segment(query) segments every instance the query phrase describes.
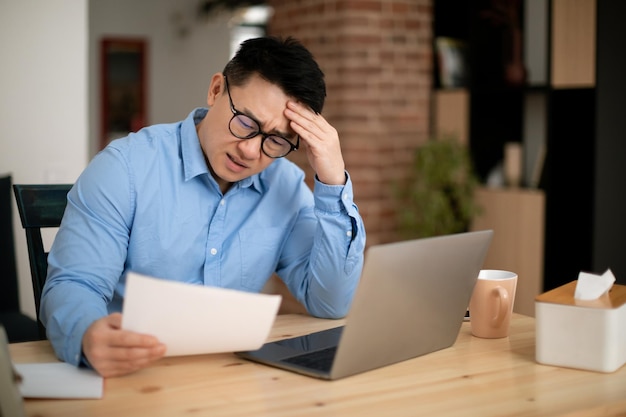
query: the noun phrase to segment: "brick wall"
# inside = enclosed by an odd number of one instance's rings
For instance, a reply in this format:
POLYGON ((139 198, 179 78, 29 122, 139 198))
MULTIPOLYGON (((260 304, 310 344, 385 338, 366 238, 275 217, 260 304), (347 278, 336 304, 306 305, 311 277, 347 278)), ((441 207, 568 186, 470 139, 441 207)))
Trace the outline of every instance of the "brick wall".
MULTIPOLYGON (((415 148, 429 138, 432 71, 432 0, 267 0, 268 4, 275 9, 268 26, 268 34, 296 37, 302 41, 314 54, 326 76, 327 98, 323 114, 339 132, 345 162, 355 185, 355 200, 364 219, 368 236, 368 245, 398 240, 395 218, 394 184, 407 173, 415 148)), ((305 152, 298 151, 290 158, 306 169, 310 181, 313 175, 307 163, 305 152)))

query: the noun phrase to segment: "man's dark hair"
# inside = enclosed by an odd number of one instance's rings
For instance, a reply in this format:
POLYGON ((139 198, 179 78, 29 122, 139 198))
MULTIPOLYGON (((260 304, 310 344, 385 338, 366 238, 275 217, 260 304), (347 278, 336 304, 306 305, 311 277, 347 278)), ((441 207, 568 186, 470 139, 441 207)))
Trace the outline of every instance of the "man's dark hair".
POLYGON ((287 95, 295 98, 309 106, 315 113, 321 113, 326 95, 324 75, 310 52, 298 41, 291 37, 285 39, 267 36, 249 39, 242 42, 236 54, 225 66, 223 73, 228 79, 230 85, 240 86, 246 83, 252 75, 257 74, 267 81, 280 87, 287 95))

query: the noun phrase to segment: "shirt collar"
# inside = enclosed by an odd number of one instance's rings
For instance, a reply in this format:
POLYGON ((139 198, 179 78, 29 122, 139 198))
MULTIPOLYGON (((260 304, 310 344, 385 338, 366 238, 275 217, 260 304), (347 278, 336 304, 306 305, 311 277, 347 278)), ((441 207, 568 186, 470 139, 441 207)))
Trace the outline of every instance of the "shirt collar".
POLYGON ((192 111, 182 123, 180 128, 181 154, 183 162, 184 177, 186 181, 199 175, 209 173, 207 165, 200 144, 196 129, 196 125, 206 116, 208 109, 204 108, 197 108, 192 111))

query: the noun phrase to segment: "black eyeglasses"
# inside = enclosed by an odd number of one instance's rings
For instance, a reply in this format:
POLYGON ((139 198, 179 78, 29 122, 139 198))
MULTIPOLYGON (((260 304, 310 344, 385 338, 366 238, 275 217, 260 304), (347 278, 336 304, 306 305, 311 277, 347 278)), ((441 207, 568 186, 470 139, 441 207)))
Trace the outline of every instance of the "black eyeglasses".
POLYGON ((229 90, 229 85, 226 76, 224 77, 227 93, 229 98, 230 106, 233 116, 229 123, 229 130, 234 136, 240 139, 250 139, 260 135, 262 136, 261 149, 269 158, 280 158, 299 148, 299 136, 297 136, 297 142, 295 145, 285 138, 278 135, 265 133, 261 130, 259 122, 247 115, 235 109, 229 90))

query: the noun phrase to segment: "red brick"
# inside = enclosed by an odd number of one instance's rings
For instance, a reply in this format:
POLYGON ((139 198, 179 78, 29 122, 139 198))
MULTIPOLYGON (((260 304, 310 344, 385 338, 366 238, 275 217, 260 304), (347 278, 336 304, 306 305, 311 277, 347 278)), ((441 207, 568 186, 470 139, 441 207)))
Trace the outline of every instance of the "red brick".
MULTIPOLYGON (((344 159, 355 186, 355 198, 367 229, 368 245, 401 239, 395 216, 397 202, 394 195, 396 185, 409 175, 415 149, 429 137, 430 125, 430 101, 432 85, 432 0, 295 0, 291 1, 267 0, 276 11, 268 25, 270 34, 291 35, 301 40, 314 54, 326 76, 328 96, 323 114, 339 133, 344 159)), ((307 171, 307 182, 311 185, 313 173, 307 162, 305 152, 298 152, 289 157, 307 171)))

